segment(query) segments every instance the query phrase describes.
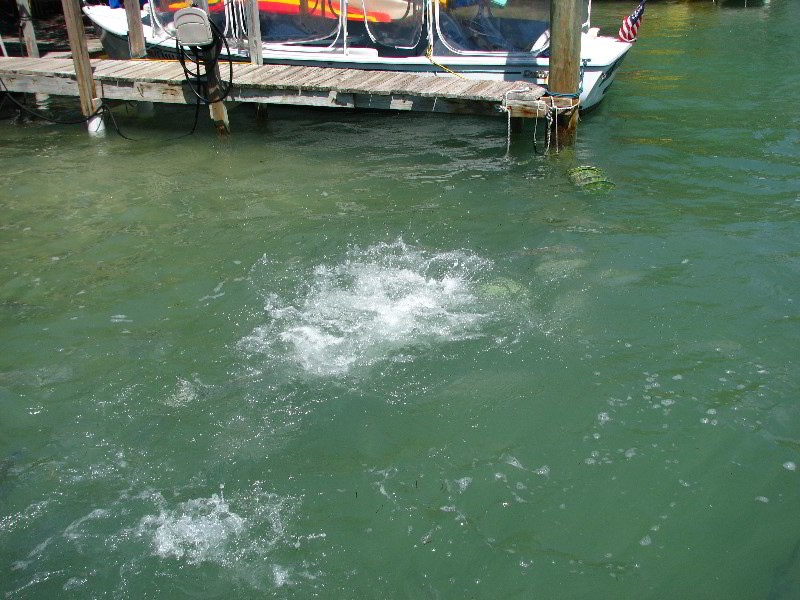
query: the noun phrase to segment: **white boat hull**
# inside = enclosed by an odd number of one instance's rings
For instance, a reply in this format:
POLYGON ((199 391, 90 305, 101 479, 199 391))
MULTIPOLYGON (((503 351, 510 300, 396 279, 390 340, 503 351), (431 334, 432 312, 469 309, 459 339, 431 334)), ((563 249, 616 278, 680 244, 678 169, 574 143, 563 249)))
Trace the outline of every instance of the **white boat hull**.
MULTIPOLYGON (((310 66, 411 72, 454 76, 443 70, 443 66, 469 79, 486 80, 524 81, 546 86, 550 59, 519 53, 502 53, 498 52, 463 55, 432 56, 432 61, 425 56, 392 57, 380 56, 376 50, 369 48, 352 48, 335 51, 289 44, 263 44, 262 49, 264 62, 268 64, 292 64, 310 66)), ((616 71, 631 45, 611 38, 582 33, 581 57, 583 62, 580 107, 584 112, 595 108, 602 100, 613 82, 616 71)), ((125 9, 112 9, 106 6, 85 6, 84 12, 98 29, 104 48, 111 58, 128 58, 127 21, 125 9)), ((148 57, 158 59, 177 59, 177 53, 174 38, 145 24, 144 31, 148 57)), ((220 60, 249 61, 247 50, 231 47, 230 54, 223 48, 220 60)))

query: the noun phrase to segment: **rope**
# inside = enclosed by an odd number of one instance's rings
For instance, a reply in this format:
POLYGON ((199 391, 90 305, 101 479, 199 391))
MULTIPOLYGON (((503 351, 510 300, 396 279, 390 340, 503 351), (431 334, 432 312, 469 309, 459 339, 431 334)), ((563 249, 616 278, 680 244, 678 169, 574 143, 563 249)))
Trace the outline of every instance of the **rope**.
POLYGON ((425 56, 433 65, 437 66, 445 71, 450 73, 458 77, 464 79, 468 79, 460 74, 442 65, 434 60, 432 56, 433 48, 429 45, 426 51, 425 56))
POLYGON ((548 95, 554 97, 561 97, 566 98, 579 99, 583 91, 583 87, 585 67, 586 67, 590 59, 583 59, 581 62, 579 83, 579 87, 577 93, 559 93, 548 90, 548 95))
POLYGON ((506 157, 508 157, 510 153, 511 139, 511 110, 508 104, 509 96, 514 93, 522 93, 532 90, 528 85, 522 88, 514 88, 506 91, 503 97, 503 101, 500 107, 503 110, 507 113, 507 140, 506 157))
MULTIPOLYGON (((547 104, 547 99, 543 100, 536 100, 537 110, 545 110, 545 117, 548 123, 546 131, 546 146, 543 155, 548 155, 554 136, 556 150, 558 153, 558 134, 557 119, 559 112, 566 112, 577 108, 580 102, 570 102, 570 106, 560 107, 555 104, 555 97, 551 95, 548 97, 551 103, 547 104)), ((511 110, 508 104, 510 94, 523 93, 531 90, 527 86, 523 88, 515 88, 506 91, 500 109, 507 113, 507 138, 506 157, 510 156, 511 134, 511 110)), ((534 151, 538 154, 536 143, 536 139, 538 128, 538 119, 534 119, 535 123, 534 136, 534 151)))

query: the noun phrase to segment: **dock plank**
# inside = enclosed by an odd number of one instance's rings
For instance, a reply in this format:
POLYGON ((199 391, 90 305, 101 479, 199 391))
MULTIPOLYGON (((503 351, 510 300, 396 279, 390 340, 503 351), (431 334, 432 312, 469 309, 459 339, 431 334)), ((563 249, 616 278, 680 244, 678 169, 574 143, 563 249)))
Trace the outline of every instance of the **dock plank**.
MULTIPOLYGON (((234 66, 231 100, 245 102, 350 108, 362 107, 379 109, 505 115, 501 107, 506 104, 513 116, 541 117, 549 110, 540 99, 546 92, 543 88, 527 82, 466 79, 435 71, 411 73, 394 70, 361 70, 336 67, 316 67, 274 64, 260 65, 241 63, 234 66)), ((149 61, 93 59, 91 65, 102 96, 111 99, 193 104, 196 100, 184 83, 185 75, 179 63, 172 61, 149 61)), ((11 91, 38 92, 68 95, 78 95, 72 59, 66 58, 16 58, 0 58, 0 75, 11 91)), ((554 99, 557 105, 568 109, 570 102, 554 99)), ((221 74, 227 82, 227 72, 221 74)))

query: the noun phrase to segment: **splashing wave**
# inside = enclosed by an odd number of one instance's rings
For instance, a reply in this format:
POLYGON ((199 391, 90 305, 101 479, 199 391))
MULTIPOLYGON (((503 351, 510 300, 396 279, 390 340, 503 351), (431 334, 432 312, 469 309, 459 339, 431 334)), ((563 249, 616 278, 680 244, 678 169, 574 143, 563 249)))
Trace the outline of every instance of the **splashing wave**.
POLYGON ((268 298, 265 308, 270 322, 257 328, 240 343, 247 352, 266 355, 274 361, 286 357, 308 373, 321 376, 339 375, 386 360, 408 360, 409 349, 478 336, 482 325, 491 314, 478 295, 479 282, 491 268, 492 262, 465 251, 432 252, 398 241, 388 244, 380 244, 364 249, 351 249, 339 265, 318 265, 309 276, 310 280, 295 300, 287 302, 275 295, 268 298))
POLYGON ((174 511, 162 510, 158 516, 151 515, 144 517, 140 524, 140 532, 152 531, 154 552, 163 558, 182 558, 191 564, 206 561, 221 562, 226 555, 226 547, 245 531, 245 520, 232 510, 221 495, 214 494, 209 498, 192 499, 181 504, 174 511))

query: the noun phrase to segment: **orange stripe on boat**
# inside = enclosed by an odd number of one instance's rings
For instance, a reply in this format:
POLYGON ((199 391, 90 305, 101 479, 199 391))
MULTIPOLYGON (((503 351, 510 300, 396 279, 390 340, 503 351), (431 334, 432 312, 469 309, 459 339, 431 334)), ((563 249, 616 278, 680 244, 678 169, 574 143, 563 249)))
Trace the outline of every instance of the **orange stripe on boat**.
MULTIPOLYGON (((300 14, 300 0, 259 0, 259 11, 264 13, 292 15, 300 14)), ((318 0, 317 6, 308 12, 308 16, 316 16, 331 19, 339 19, 340 10, 327 5, 329 9, 324 13, 321 4, 328 0, 318 0)), ((390 22, 391 20, 387 13, 374 11, 367 13, 367 22, 390 22)), ((224 4, 222 0, 209 0, 209 12, 215 13, 224 11, 224 4)), ((190 6, 190 1, 172 3, 167 6, 171 12, 190 6)), ((353 12, 348 10, 348 20, 363 20, 365 15, 361 12, 353 12)))

